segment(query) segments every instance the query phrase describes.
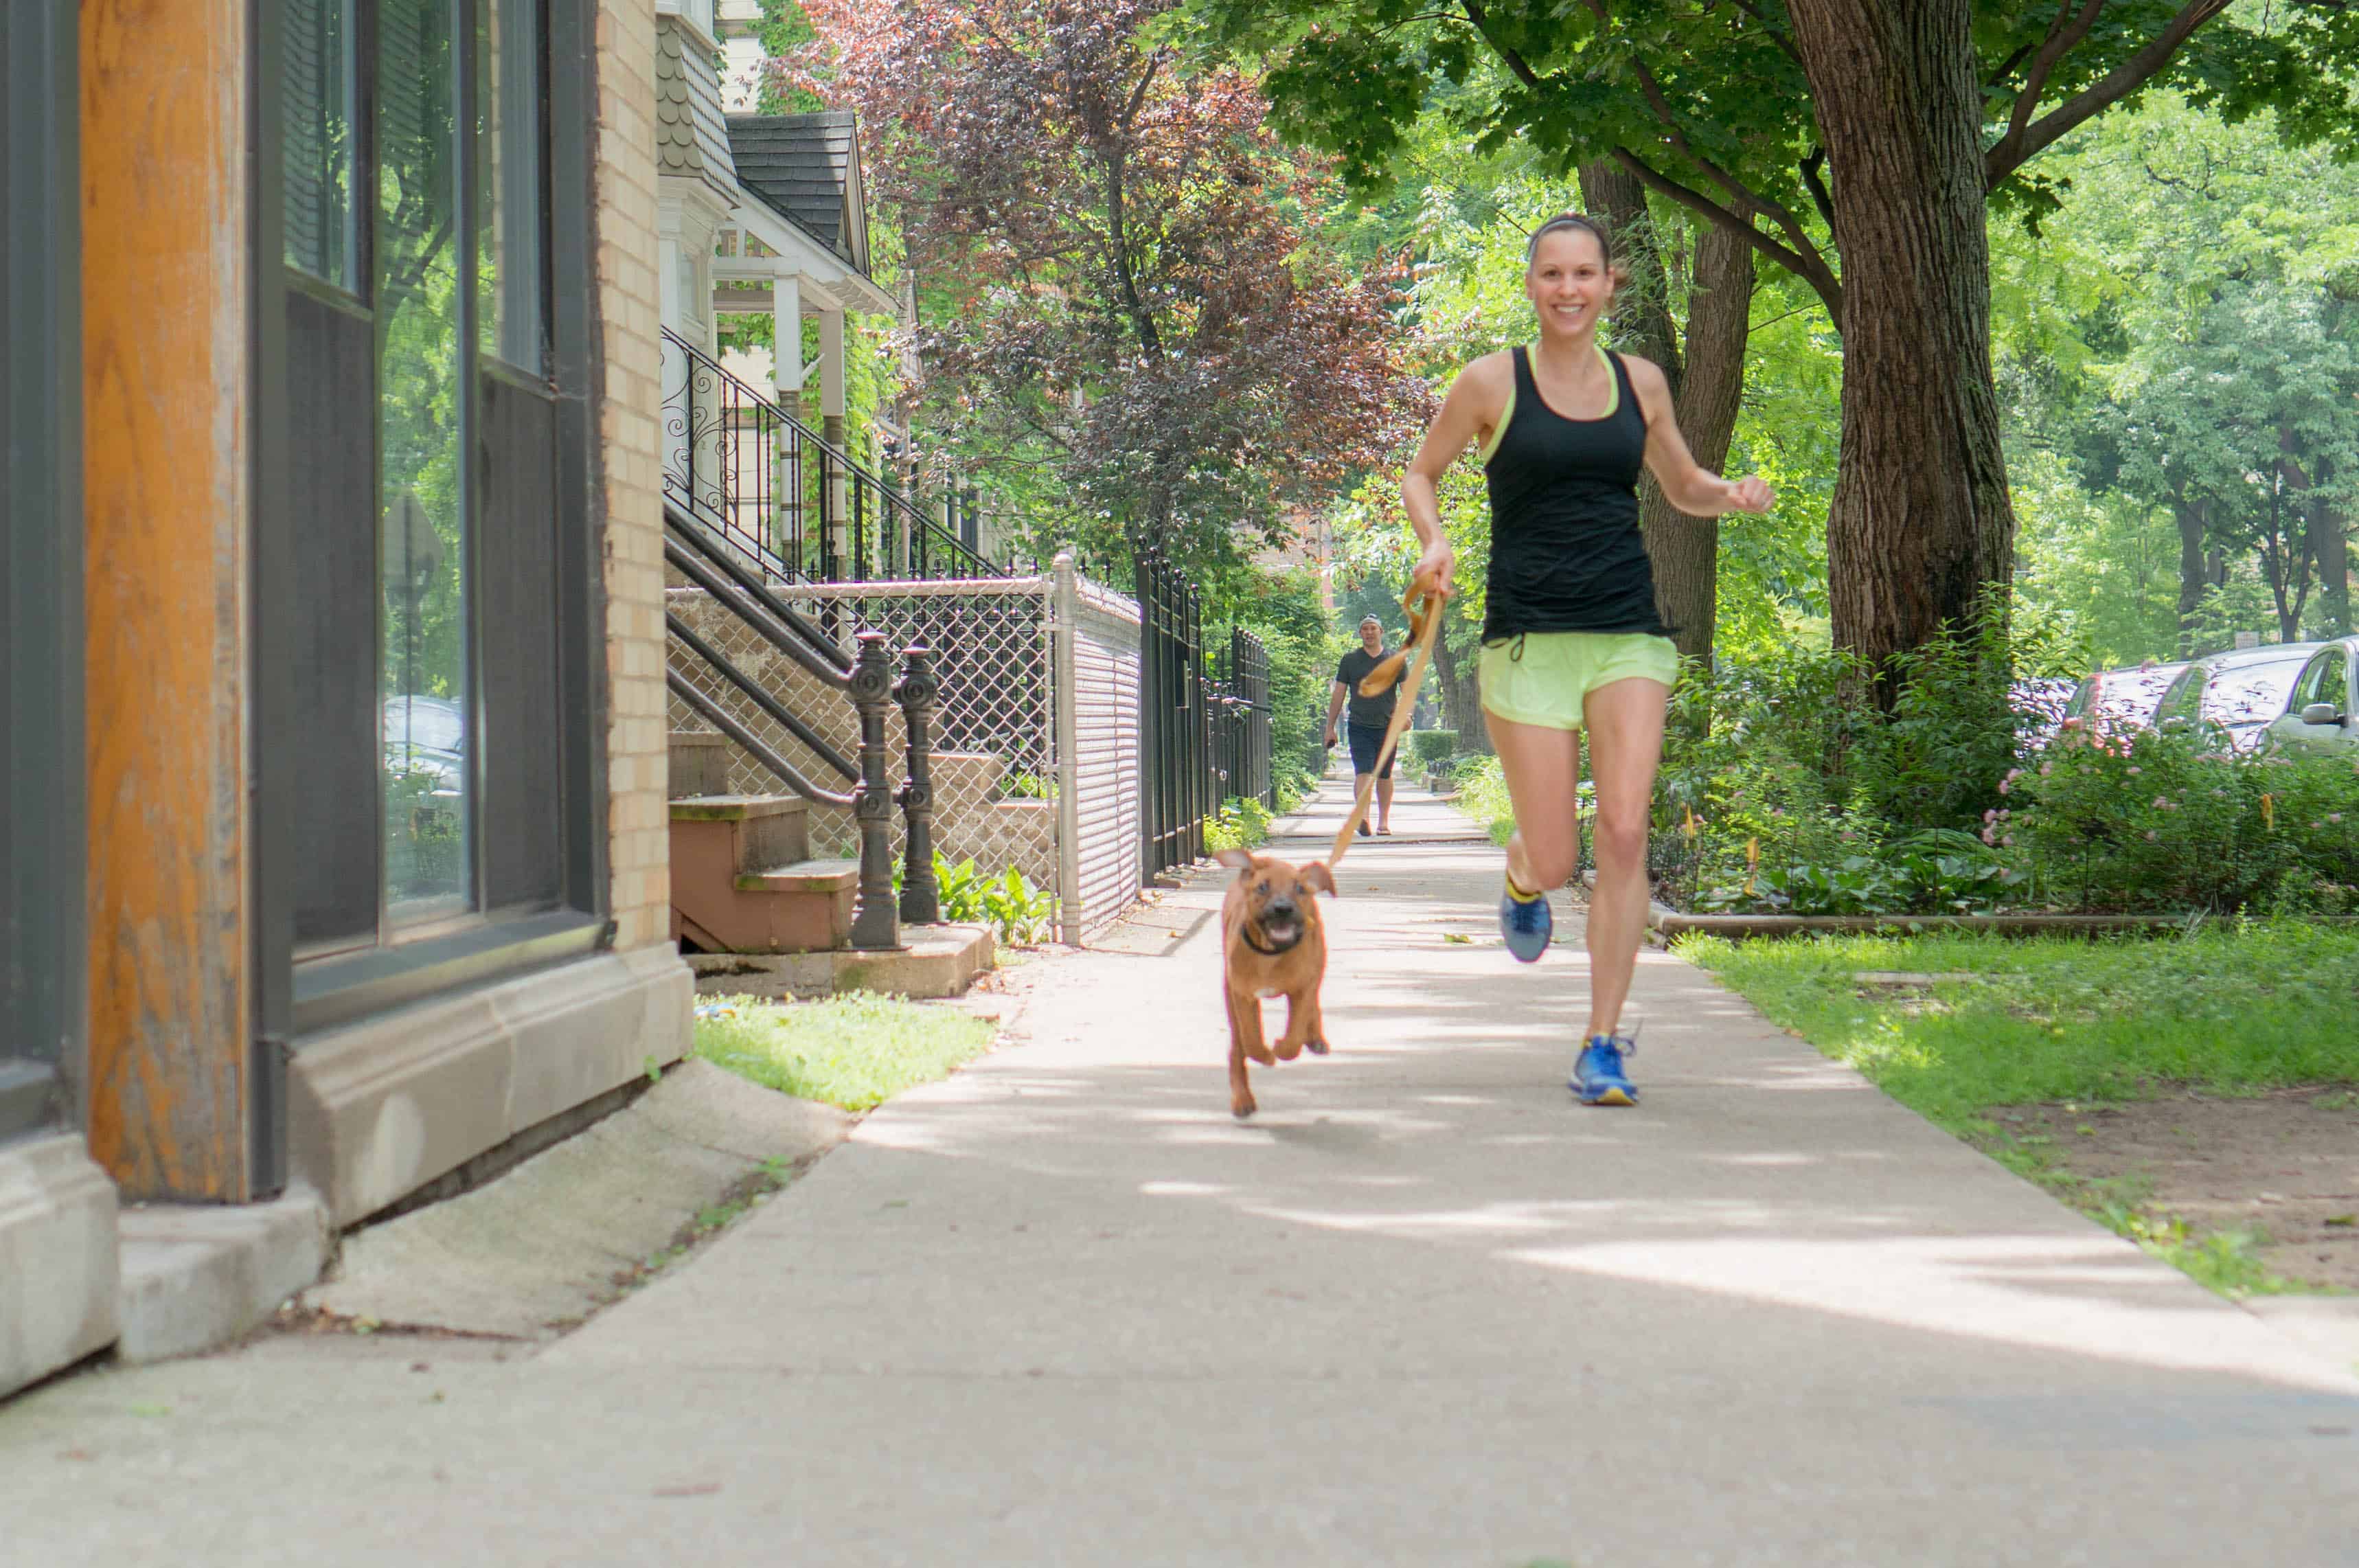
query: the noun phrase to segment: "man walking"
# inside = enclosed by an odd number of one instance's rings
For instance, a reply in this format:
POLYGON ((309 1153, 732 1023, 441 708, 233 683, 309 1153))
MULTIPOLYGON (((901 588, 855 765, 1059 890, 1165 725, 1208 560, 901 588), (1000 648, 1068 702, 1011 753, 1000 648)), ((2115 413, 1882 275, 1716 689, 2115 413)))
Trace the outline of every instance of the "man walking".
MULTIPOLYGON (((1337 720, 1348 705, 1348 736, 1357 788, 1364 786, 1368 775, 1375 770, 1385 735, 1393 717, 1398 694, 1398 681, 1376 697, 1364 698, 1357 693, 1358 682, 1387 657, 1380 620, 1371 614, 1359 626, 1361 647, 1346 653, 1340 662, 1332 690, 1324 744, 1331 748, 1337 744, 1337 720)), ((1393 758, 1386 758, 1376 783, 1377 822, 1375 833, 1390 835, 1389 816, 1394 794, 1393 758)), ((1358 825, 1361 836, 1367 836, 1371 830, 1364 817, 1358 825)))

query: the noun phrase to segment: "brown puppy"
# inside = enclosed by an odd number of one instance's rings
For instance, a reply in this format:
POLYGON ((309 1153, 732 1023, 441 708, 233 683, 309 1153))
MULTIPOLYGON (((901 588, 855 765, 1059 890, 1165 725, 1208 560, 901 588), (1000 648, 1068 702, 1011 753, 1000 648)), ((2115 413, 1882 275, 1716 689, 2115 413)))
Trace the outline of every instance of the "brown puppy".
POLYGON ((1306 1048, 1315 1054, 1327 1053, 1319 996, 1327 954, 1316 892, 1336 892, 1329 866, 1317 860, 1299 866, 1232 848, 1218 853, 1219 861, 1240 871, 1225 896, 1222 912, 1224 993, 1232 1037, 1229 1068, 1233 1114, 1242 1120, 1256 1110, 1247 1076, 1247 1059, 1267 1065, 1294 1059, 1306 1048), (1288 999, 1288 1026, 1274 1050, 1265 1040, 1260 999, 1277 995, 1288 999))

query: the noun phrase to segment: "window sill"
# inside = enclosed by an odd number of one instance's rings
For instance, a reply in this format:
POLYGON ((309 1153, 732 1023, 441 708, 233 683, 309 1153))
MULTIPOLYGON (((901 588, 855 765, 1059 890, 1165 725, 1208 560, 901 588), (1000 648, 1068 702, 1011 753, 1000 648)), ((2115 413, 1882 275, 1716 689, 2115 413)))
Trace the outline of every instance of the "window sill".
POLYGON ((299 1037, 495 977, 506 977, 595 951, 608 941, 611 927, 603 918, 573 910, 560 910, 489 922, 440 937, 388 947, 380 947, 297 964, 294 975, 293 1028, 299 1037))
POLYGON ((0 1141, 50 1127, 54 1120, 57 1083, 55 1072, 46 1063, 21 1060, 0 1060, 0 1141))

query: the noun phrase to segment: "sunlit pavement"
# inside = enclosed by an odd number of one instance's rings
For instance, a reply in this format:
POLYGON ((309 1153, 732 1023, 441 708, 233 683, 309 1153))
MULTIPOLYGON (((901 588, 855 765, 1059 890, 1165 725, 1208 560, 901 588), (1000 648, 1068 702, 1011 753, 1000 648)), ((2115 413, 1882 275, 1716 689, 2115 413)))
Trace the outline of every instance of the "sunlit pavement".
MULTIPOLYGON (((505 1362, 450 1343, 387 1340, 333 1352, 288 1342, 206 1361, 72 1378, 0 1409, 0 1561, 274 1563, 1776 1564, 2359 1563, 2359 1381, 2060 1206, 1762 1021, 1701 974, 1659 953, 1641 957, 1637 1109, 1582 1110, 1564 1089, 1585 997, 1577 928, 1537 966, 1514 965, 1496 942, 1497 854, 1451 811, 1404 787, 1393 838, 1355 841, 1331 906, 1330 1056, 1255 1072, 1262 1114, 1242 1126, 1227 1115, 1212 874, 1168 897, 1164 924, 1208 917, 1167 954, 1082 953, 1043 973, 1006 1048, 948 1083, 904 1097, 705 1254, 549 1349, 505 1362)), ((1345 801, 1332 782, 1277 854, 1321 854, 1345 801)))

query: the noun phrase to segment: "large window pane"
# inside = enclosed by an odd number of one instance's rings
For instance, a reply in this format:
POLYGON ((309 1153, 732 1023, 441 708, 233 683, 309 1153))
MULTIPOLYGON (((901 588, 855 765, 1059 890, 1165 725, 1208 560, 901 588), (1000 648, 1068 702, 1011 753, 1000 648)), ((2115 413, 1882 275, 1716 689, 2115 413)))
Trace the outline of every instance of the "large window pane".
POLYGON ((286 259, 288 264, 339 287, 357 290, 357 204, 355 201, 353 119, 355 52, 354 0, 284 0, 282 106, 283 110, 286 259))
POLYGON ((462 911, 473 904, 471 835, 473 730, 470 710, 466 515, 461 421, 465 356, 459 331, 462 238, 458 226, 458 122, 454 114, 456 0, 379 0, 375 240, 382 572, 382 665, 386 887, 389 920, 399 924, 462 911))
POLYGON ((542 182, 538 0, 478 0, 479 322, 483 351, 537 375, 544 369, 542 292, 542 182))

